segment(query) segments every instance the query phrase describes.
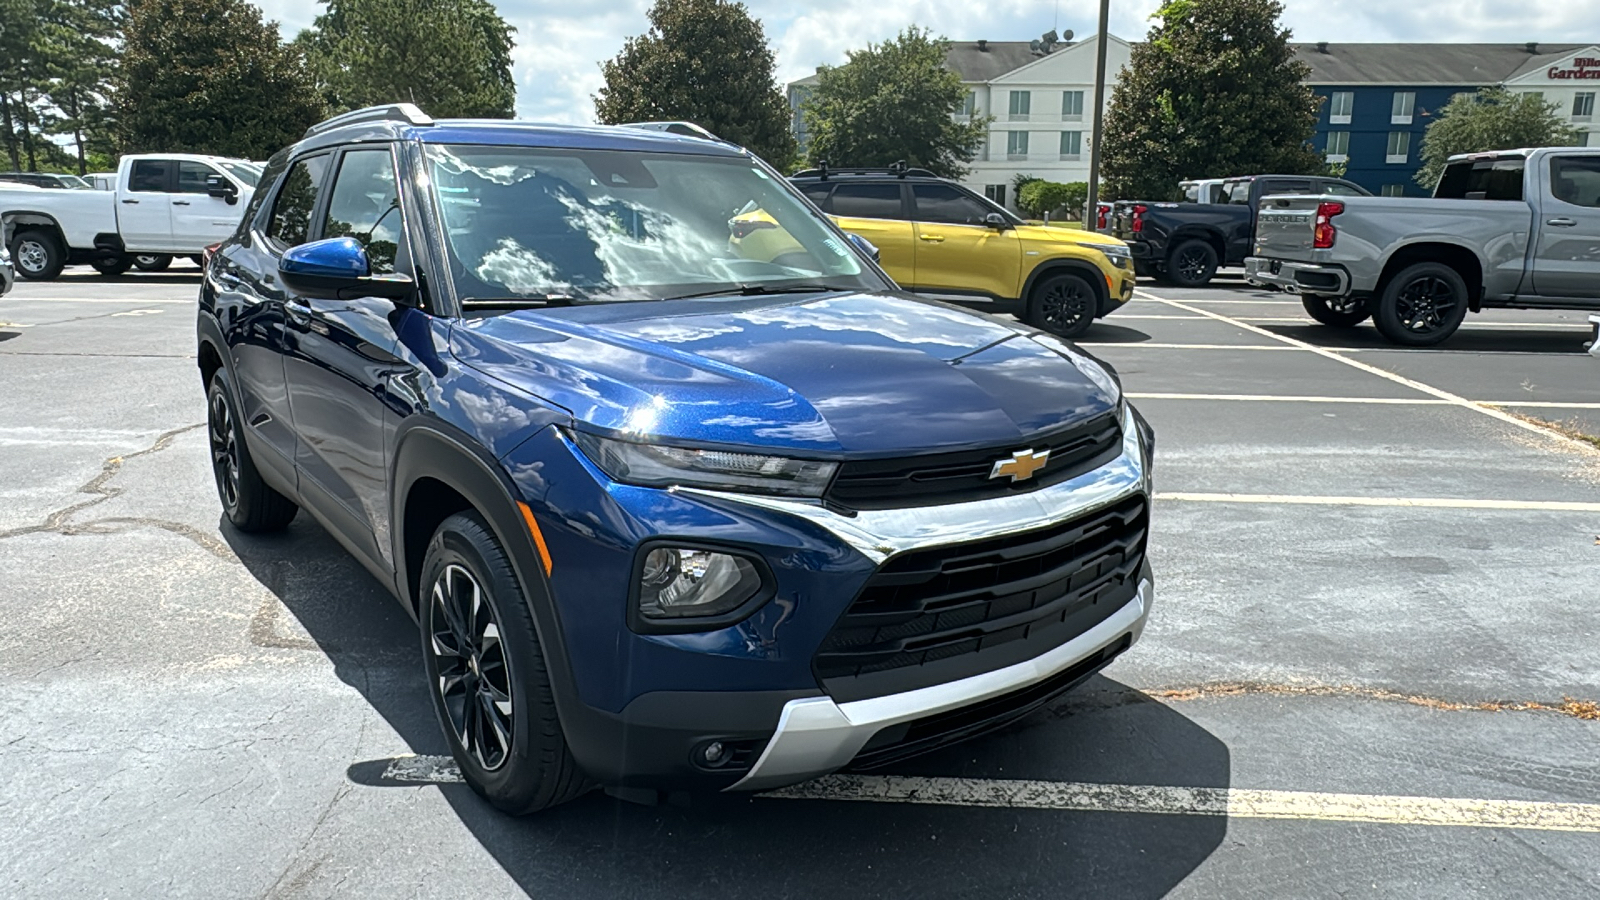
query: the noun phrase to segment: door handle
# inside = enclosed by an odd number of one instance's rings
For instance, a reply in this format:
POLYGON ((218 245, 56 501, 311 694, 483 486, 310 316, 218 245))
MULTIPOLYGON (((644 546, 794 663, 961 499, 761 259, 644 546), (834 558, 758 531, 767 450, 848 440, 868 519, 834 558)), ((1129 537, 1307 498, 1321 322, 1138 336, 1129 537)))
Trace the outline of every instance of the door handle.
POLYGON ((124 204, 137 204, 141 202, 137 199, 125 198, 119 201, 124 204))
POLYGON ((941 235, 919 235, 920 240, 931 243, 940 243, 944 241, 945 237, 941 235))
POLYGON ((1564 217, 1559 217, 1547 220, 1547 225, 1557 227, 1574 227, 1578 224, 1575 219, 1564 217))
POLYGON ((187 206, 191 205, 191 202, 186 200, 172 200, 173 205, 182 206, 187 206))

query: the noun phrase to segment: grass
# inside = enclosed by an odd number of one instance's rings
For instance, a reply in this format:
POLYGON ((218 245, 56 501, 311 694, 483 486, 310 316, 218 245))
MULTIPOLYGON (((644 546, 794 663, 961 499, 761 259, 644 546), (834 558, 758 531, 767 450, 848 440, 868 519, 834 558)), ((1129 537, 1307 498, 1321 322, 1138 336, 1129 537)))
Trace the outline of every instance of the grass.
POLYGON ((1584 426, 1582 422, 1575 418, 1566 422, 1559 422, 1544 419, 1509 410, 1503 410, 1510 415, 1520 420, 1552 430, 1570 439, 1588 444, 1600 450, 1600 436, 1589 434, 1582 430, 1584 426))
POLYGON ((1068 220, 1062 220, 1052 221, 1047 223, 1042 220, 1029 219, 1025 221, 1031 225, 1048 225, 1048 226, 1082 230, 1084 229, 1084 223, 1078 221, 1068 220))

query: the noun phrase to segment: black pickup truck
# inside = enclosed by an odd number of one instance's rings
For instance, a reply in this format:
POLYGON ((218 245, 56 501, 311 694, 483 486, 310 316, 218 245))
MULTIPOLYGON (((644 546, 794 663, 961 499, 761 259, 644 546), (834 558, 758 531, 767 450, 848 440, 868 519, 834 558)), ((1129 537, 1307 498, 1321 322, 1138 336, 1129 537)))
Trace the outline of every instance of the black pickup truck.
POLYGON ((1137 273, 1184 287, 1199 287, 1209 282, 1220 266, 1242 266, 1253 248, 1256 212, 1262 196, 1292 194, 1327 194, 1349 196, 1370 196, 1370 192, 1344 179, 1320 176, 1255 175, 1229 179, 1223 186, 1224 202, 1208 204, 1145 201, 1118 201, 1113 208, 1111 233, 1129 244, 1137 273))

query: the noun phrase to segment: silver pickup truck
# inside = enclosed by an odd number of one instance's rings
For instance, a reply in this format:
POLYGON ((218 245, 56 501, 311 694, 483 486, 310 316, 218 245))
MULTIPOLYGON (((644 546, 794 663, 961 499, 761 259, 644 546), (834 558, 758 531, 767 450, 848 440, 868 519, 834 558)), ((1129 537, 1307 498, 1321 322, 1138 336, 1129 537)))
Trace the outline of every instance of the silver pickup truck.
POLYGON ((1453 156, 1432 198, 1321 196, 1276 196, 1261 201, 1253 255, 1245 260, 1247 281, 1299 294, 1308 313, 1320 323, 1351 328, 1369 317, 1389 341, 1410 346, 1436 345, 1452 335, 1467 313, 1493 307, 1600 310, 1600 148, 1543 148, 1453 156))

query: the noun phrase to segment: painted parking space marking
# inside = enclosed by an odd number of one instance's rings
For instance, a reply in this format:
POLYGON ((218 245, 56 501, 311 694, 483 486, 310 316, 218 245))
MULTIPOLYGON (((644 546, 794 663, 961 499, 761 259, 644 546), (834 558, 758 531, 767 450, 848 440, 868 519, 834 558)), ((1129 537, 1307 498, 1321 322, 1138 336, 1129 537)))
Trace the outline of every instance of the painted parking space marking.
POLYGON ((175 305, 196 305, 198 301, 194 299, 165 298, 161 297, 140 298, 96 298, 43 296, 19 296, 14 294, 9 297, 11 303, 80 303, 93 304, 127 304, 148 305, 152 304, 175 305))
POLYGON ((1114 342, 1076 341, 1078 345, 1087 346, 1152 349, 1213 350, 1276 351, 1292 351, 1298 348, 1273 345, 1194 344, 1184 343, 1140 342, 1134 343, 1114 342))
MULTIPOLYGON (((1471 330, 1489 330, 1509 328, 1520 329, 1561 329, 1591 331, 1593 327, 1587 324, 1551 322, 1547 323, 1529 322, 1511 322, 1478 321, 1461 324, 1461 328, 1471 330)), ((1317 325, 1316 321, 1308 317, 1261 317, 1239 316, 1237 321, 1264 324, 1288 324, 1317 325)), ((1194 317, 1170 317, 1174 318, 1196 318, 1194 317)), ((1151 315, 1143 318, 1157 318, 1151 315)))
MULTIPOLYGON (((763 799, 819 800, 1098 812, 1215 816, 1250 818, 1586 832, 1600 832, 1600 804, 1337 793, 1207 787, 1187 787, 961 778, 853 775, 831 775, 756 796, 763 799)), ((464 782, 453 758, 442 756, 400 756, 390 760, 380 780, 400 784, 455 784, 464 782)))
POLYGON ((1233 325, 1268 339, 1333 360, 1364 372, 1450 402, 1519 429, 1546 437, 1571 448, 1591 452, 1593 448, 1582 442, 1546 427, 1525 421, 1498 408, 1477 403, 1458 395, 1322 348, 1304 341, 1278 334, 1250 323, 1212 311, 1192 306, 1180 301, 1161 298, 1154 298, 1174 308, 1196 313, 1233 325))
MULTIPOLYGON (((1138 400, 1174 400, 1197 401, 1310 403, 1331 404, 1425 406, 1429 405, 1455 406, 1451 401, 1435 398, 1403 398, 1347 397, 1304 395, 1222 394, 1168 392, 1125 392, 1127 398, 1138 400)), ((1600 402, 1567 402, 1528 400, 1473 400, 1477 404, 1496 407, 1573 409, 1580 410, 1600 410, 1600 402)))
POLYGON ((759 796, 768 798, 1156 814, 1218 816, 1233 818, 1355 822, 1424 826, 1497 828, 1600 833, 1600 804, 1383 795, 1206 787, 1184 787, 986 779, 853 775, 832 775, 759 796))
POLYGON ((1243 504, 1390 507, 1600 513, 1600 502, 1503 500, 1499 499, 1383 497, 1258 494, 1218 492, 1158 492, 1155 497, 1158 501, 1243 504))

